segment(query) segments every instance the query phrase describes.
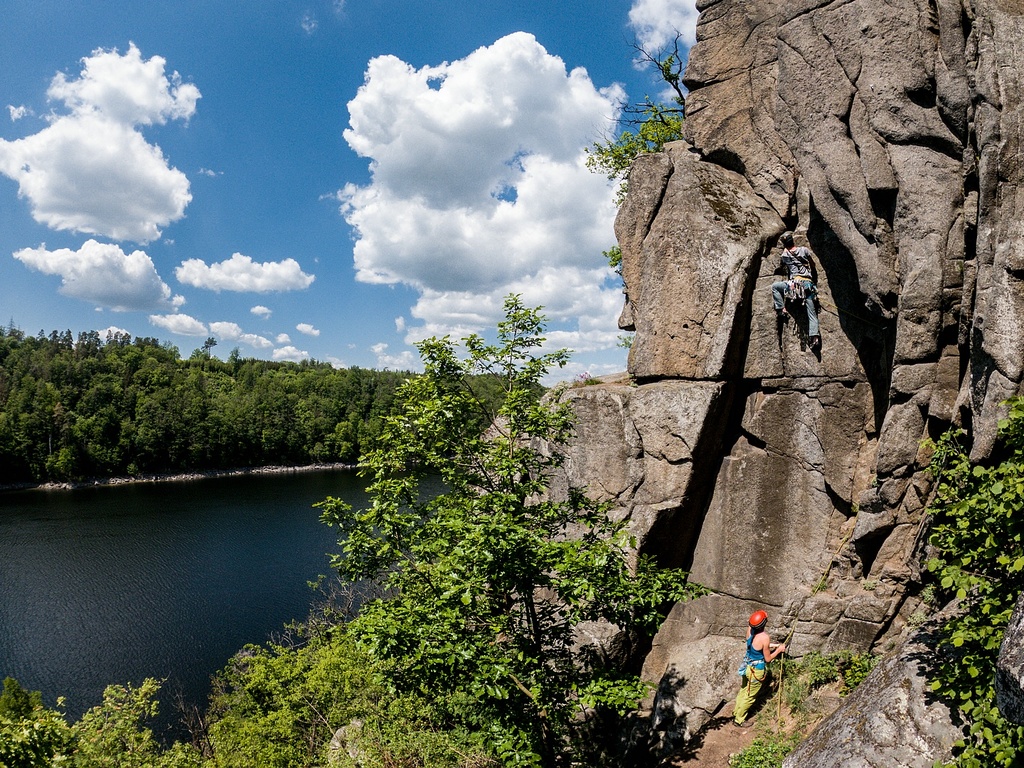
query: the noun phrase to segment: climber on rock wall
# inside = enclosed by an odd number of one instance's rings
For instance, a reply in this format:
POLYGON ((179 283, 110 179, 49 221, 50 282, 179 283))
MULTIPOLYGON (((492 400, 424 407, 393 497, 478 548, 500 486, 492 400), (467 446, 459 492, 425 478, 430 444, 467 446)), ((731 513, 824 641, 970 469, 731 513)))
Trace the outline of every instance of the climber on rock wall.
POLYGON ((820 345, 819 326, 815 301, 817 293, 813 273, 813 258, 810 250, 803 246, 795 247, 792 232, 785 231, 780 239, 783 249, 780 266, 787 272, 787 280, 776 281, 772 285, 773 304, 778 318, 783 321, 789 316, 785 307, 785 299, 802 299, 805 305, 808 323, 808 336, 811 349, 818 349, 820 345))
POLYGON ((759 610, 750 615, 746 644, 746 653, 739 671, 742 679, 742 685, 736 699, 733 715, 734 724, 741 727, 747 722, 748 713, 769 674, 767 665, 786 650, 786 644, 772 645, 770 635, 764 630, 768 620, 767 612, 759 610))

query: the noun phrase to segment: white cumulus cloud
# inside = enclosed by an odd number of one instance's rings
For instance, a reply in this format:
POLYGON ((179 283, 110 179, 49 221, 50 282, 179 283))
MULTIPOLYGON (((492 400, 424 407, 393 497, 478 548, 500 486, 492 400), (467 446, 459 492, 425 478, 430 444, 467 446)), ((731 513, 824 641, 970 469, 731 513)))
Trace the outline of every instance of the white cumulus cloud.
POLYGON ((150 256, 139 249, 126 254, 118 245, 101 243, 90 239, 77 250, 65 249, 47 250, 45 245, 16 251, 13 256, 27 266, 45 274, 60 275, 62 282, 60 293, 118 311, 172 309, 183 303, 184 299, 179 296, 172 297, 170 288, 161 279, 150 256))
POLYGON ((99 49, 83 60, 83 69, 75 79, 58 72, 46 93, 52 101, 61 101, 69 112, 51 116, 49 125, 34 135, 12 141, 0 140, 0 172, 19 183, 19 196, 28 199, 34 220, 57 230, 69 230, 147 244, 161 235, 161 228, 181 218, 191 199, 188 179, 180 170, 170 167, 160 148, 144 140, 139 127, 164 123, 172 119, 189 119, 201 94, 193 84, 182 83, 179 74, 165 75, 166 60, 156 55, 146 61, 133 43, 126 54, 99 49))
POLYGON ((279 333, 275 338, 275 343, 282 345, 288 345, 291 341, 290 336, 286 333, 279 333))
POLYGON ((117 326, 110 326, 98 332, 101 338, 105 340, 116 335, 126 336, 124 335, 131 336, 130 332, 117 326))
POLYGON ((122 56, 115 50, 96 49, 89 58, 83 58, 83 68, 78 78, 70 80, 61 72, 55 76, 47 93, 50 98, 62 100, 75 114, 98 113, 126 125, 164 124, 168 119, 189 119, 194 113, 200 93, 196 86, 182 82, 179 74, 175 72, 168 77, 165 73, 166 60, 158 55, 143 61, 140 50, 131 43, 128 52, 122 56))
POLYGON ((296 328, 299 332, 309 336, 318 337, 320 334, 320 330, 307 323, 301 323, 296 326, 296 328))
POLYGON ((629 12, 629 22, 637 36, 637 42, 648 51, 656 51, 673 42, 677 33, 681 35, 680 42, 688 47, 694 44, 698 13, 695 0, 635 0, 629 12))
POLYGON ((514 33, 457 61, 418 69, 391 55, 370 60, 363 85, 349 105, 350 124, 344 135, 352 149, 370 160, 372 182, 366 186, 346 185, 338 194, 344 218, 355 230, 354 258, 358 280, 373 283, 402 283, 420 290, 420 299, 410 314, 424 324, 407 330, 410 337, 481 329, 501 316, 502 297, 513 290, 557 299, 545 308, 549 319, 576 323, 575 310, 606 312, 599 320, 611 332, 622 301, 619 289, 606 285, 602 252, 614 243, 612 224, 615 213, 611 183, 586 169, 584 148, 612 131, 624 94, 618 86, 599 89, 582 69, 567 71, 563 60, 548 53, 531 34, 514 33), (565 296, 570 285, 582 295, 565 296), (553 279, 562 290, 549 289, 553 279))
POLYGON ((27 107, 23 106, 19 106, 7 105, 11 121, 15 122, 20 119, 31 113, 27 107))
POLYGON ((304 273, 296 260, 289 258, 279 262, 254 262, 252 258, 236 252, 228 260, 207 265, 202 259, 187 259, 175 271, 175 276, 181 283, 215 291, 264 292, 298 290, 305 289, 315 280, 315 276, 304 273))
POLYGON ((198 337, 204 337, 209 335, 209 331, 204 323, 186 314, 168 314, 166 315, 150 315, 149 319, 152 324, 173 334, 198 337))
POLYGON ((502 317, 504 298, 508 293, 520 294, 525 305, 543 307, 542 313, 551 321, 545 336, 550 349, 569 348, 577 352, 589 352, 616 347, 620 333, 616 321, 622 306, 622 289, 597 289, 607 277, 608 269, 576 270, 542 267, 535 272, 486 293, 471 291, 425 291, 412 309, 413 316, 423 321, 422 326, 408 326, 406 341, 417 342, 430 337, 451 334, 457 338, 493 326, 494 319, 502 317), (560 321, 573 320, 571 328, 558 328, 560 321))
POLYGON ((272 313, 272 310, 264 306, 260 305, 256 305, 250 309, 250 313, 259 317, 266 319, 270 317, 272 313))
POLYGON ((211 322, 209 326, 210 332, 220 340, 240 342, 258 349, 271 349, 274 345, 270 340, 257 334, 247 333, 235 322, 211 322))
POLYGON ((293 346, 286 346, 274 350, 272 354, 273 359, 286 361, 299 362, 310 357, 307 351, 300 350, 293 346))
POLYGON ((388 352, 389 345, 385 343, 379 343, 371 346, 371 351, 375 354, 377 363, 376 364, 378 369, 400 370, 411 370, 418 366, 420 360, 414 356, 411 351, 405 350, 397 354, 392 354, 388 352))

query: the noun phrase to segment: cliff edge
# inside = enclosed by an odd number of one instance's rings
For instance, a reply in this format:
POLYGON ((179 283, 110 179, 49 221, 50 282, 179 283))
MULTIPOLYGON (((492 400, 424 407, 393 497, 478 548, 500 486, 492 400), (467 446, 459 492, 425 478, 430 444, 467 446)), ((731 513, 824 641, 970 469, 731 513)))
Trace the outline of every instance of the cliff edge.
POLYGON ((735 693, 735 664, 747 617, 754 608, 767 608, 775 634, 792 634, 793 651, 888 648, 916 609, 930 487, 920 442, 955 425, 967 430, 974 459, 991 453, 1003 400, 1021 392, 1024 367, 1024 231, 1021 227, 1021 78, 1024 71, 1024 4, 1002 0, 894 0, 882 4, 859 0, 704 0, 686 73, 686 139, 636 161, 616 223, 626 298, 620 326, 637 332, 623 380, 568 390, 581 424, 568 463, 569 482, 586 486, 629 516, 640 549, 667 565, 683 567, 715 594, 674 608, 645 661, 644 677, 663 687, 654 710, 672 713, 655 728, 693 733, 735 693), (779 235, 788 228, 816 257, 821 347, 811 345, 799 306, 785 323, 775 317, 770 290, 779 262, 779 235))

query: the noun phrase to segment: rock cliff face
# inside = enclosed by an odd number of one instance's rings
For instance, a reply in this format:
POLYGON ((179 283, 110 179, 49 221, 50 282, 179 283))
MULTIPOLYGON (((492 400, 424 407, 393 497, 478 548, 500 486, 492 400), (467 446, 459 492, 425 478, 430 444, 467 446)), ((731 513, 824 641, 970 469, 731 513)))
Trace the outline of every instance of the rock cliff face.
POLYGON ((636 331, 627 380, 569 390, 582 426, 568 465, 569 481, 587 485, 630 516, 641 550, 683 568, 715 594, 674 609, 645 663, 644 675, 663 686, 658 705, 681 730, 698 728, 734 692, 737 649, 751 609, 766 607, 776 636, 793 632, 793 651, 874 648, 900 633, 913 611, 924 537, 923 510, 930 489, 918 443, 954 424, 967 428, 976 459, 991 452, 1003 400, 1020 392, 1024 369, 1024 232, 1020 224, 1024 3, 1014 0, 701 0, 697 37, 687 68, 686 140, 636 161, 616 224, 627 300, 619 325, 636 331), (816 254, 822 345, 812 350, 799 306, 789 322, 776 322, 770 293, 785 228, 816 254))

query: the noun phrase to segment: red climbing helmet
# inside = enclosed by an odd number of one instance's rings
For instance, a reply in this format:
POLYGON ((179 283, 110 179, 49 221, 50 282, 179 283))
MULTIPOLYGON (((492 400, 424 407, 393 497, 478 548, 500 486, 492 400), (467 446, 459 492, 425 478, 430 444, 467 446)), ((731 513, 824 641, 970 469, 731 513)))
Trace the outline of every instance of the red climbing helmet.
POLYGON ((758 610, 751 614, 749 621, 750 628, 758 628, 764 626, 768 619, 768 614, 763 610, 758 610))

